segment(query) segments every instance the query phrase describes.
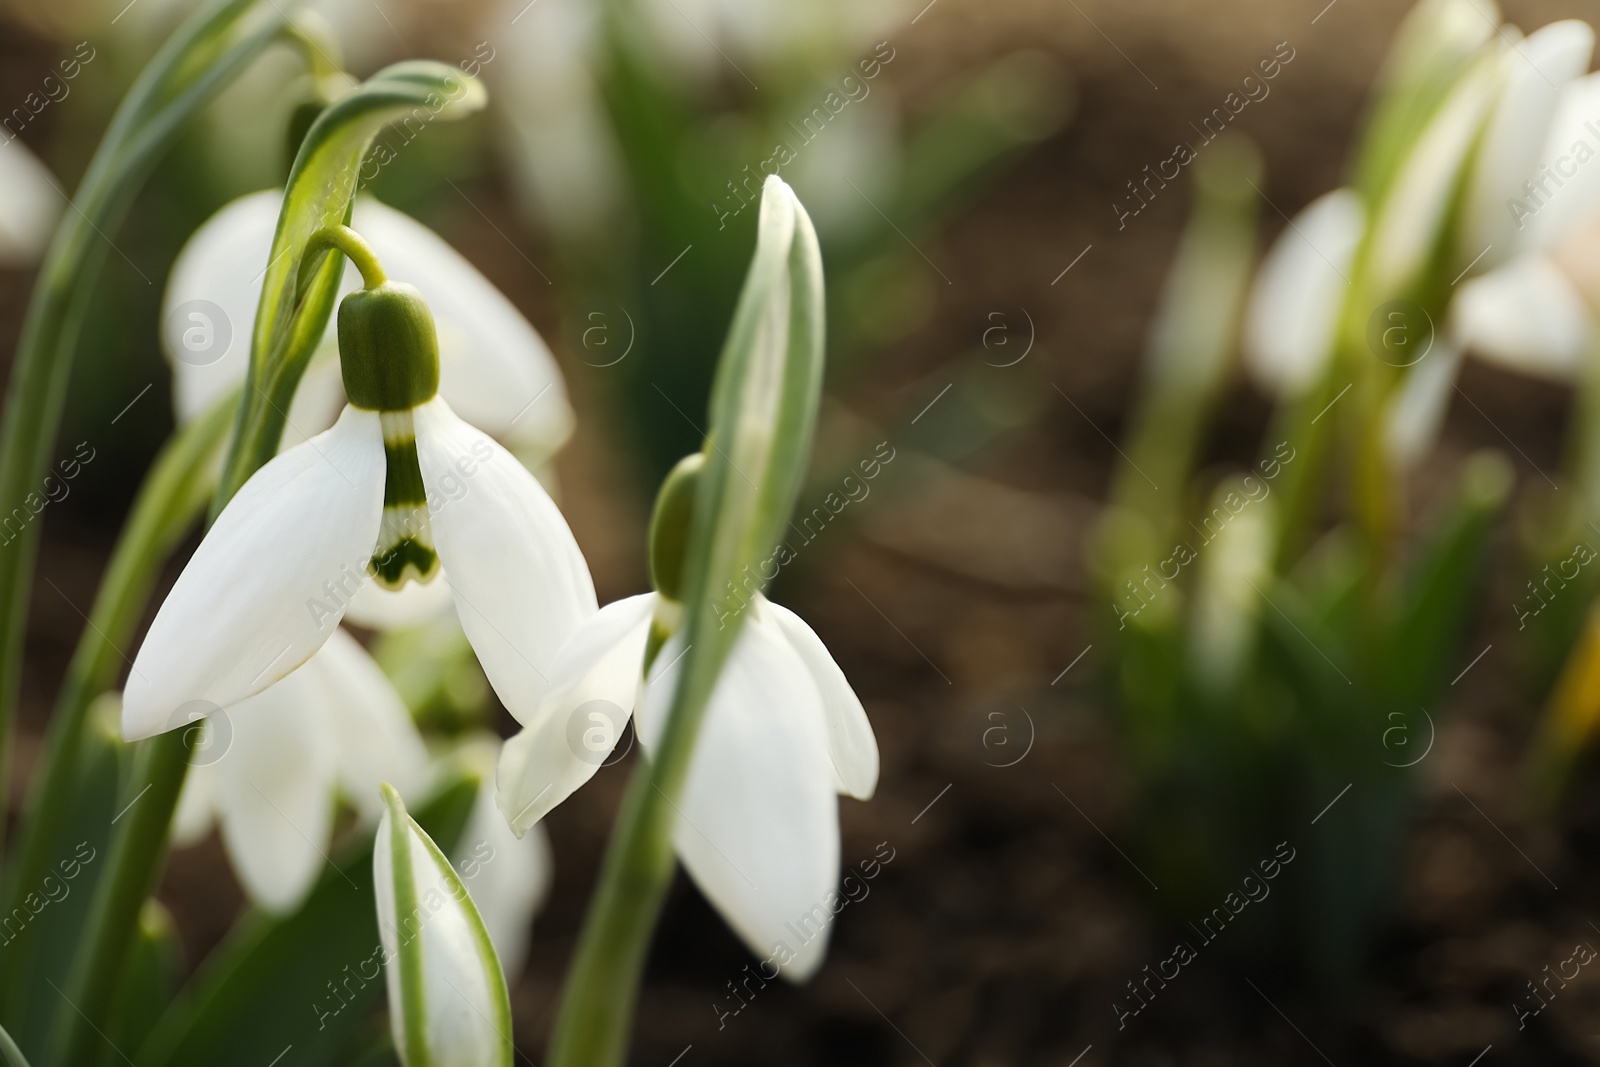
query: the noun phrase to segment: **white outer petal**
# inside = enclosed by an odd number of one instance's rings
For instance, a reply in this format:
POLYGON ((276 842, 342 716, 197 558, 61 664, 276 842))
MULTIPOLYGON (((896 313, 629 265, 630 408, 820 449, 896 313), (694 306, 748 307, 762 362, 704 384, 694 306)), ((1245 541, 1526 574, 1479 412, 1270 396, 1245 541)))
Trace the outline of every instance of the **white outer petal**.
POLYGON ((592 713, 611 719, 608 732, 613 742, 621 735, 631 714, 642 679, 643 658, 657 596, 651 593, 612 602, 585 621, 562 648, 550 671, 550 689, 531 716, 523 720, 526 728, 507 741, 501 753, 497 779, 497 802, 512 830, 521 834, 591 778, 612 749, 609 743, 591 750, 583 745, 586 730, 607 725, 589 718, 592 713), (617 709, 587 709, 577 723, 573 717, 591 701, 607 701, 617 709))
POLYGON ((371 244, 393 278, 416 286, 428 302, 438 328, 441 362, 440 393, 462 419, 511 446, 549 456, 572 434, 574 417, 559 368, 547 345, 513 303, 445 240, 409 216, 369 198, 361 198, 354 209, 353 225, 371 244))
POLYGON ((300 905, 326 861, 334 813, 336 772, 334 747, 326 729, 327 697, 315 667, 309 664, 262 693, 234 706, 207 722, 208 729, 218 726, 218 736, 231 733, 226 752, 209 769, 215 772, 215 800, 222 839, 239 879, 253 901, 270 912, 287 913, 300 905))
POLYGON ((384 947, 386 978, 392 1032, 397 1049, 405 1049, 405 1025, 399 954, 402 941, 415 937, 420 939, 426 1019, 425 1034, 434 1067, 481 1067, 502 1062, 500 1040, 492 1021, 497 1013, 469 918, 413 825, 407 825, 407 856, 395 857, 392 843, 391 816, 387 808, 379 823, 374 852, 375 893, 381 942, 384 947), (411 865, 418 915, 397 916, 393 875, 396 861, 411 865))
POLYGON ((558 651, 580 624, 598 609, 587 565, 561 513, 536 478, 505 449, 457 417, 440 396, 414 412, 417 452, 428 503, 434 540, 464 628, 497 695, 518 719, 531 714, 545 691, 558 651))
POLYGON ((1518 224, 1506 202, 1521 195, 1522 187, 1539 164, 1563 88, 1587 70, 1594 43, 1594 31, 1581 20, 1570 19, 1548 24, 1504 52, 1505 82, 1476 154, 1474 172, 1464 208, 1465 233, 1462 255, 1468 260, 1490 245, 1492 249, 1475 266, 1484 271, 1506 261, 1515 253, 1518 224))
POLYGON ((198 844, 209 834, 215 823, 214 813, 216 782, 216 772, 211 765, 192 765, 187 772, 174 813, 171 830, 171 841, 174 848, 185 848, 198 844))
POLYGON ((860 700, 820 638, 808 624, 795 613, 761 597, 761 611, 769 612, 807 668, 822 700, 829 756, 834 769, 837 792, 863 800, 870 799, 875 790, 879 773, 879 751, 872 727, 860 700))
POLYGON ((1383 294, 1405 292, 1435 250, 1450 208, 1462 165, 1481 129, 1500 83, 1501 70, 1488 63, 1475 61, 1454 87, 1406 157, 1374 221, 1369 257, 1371 291, 1383 294))
POLYGON ((520 839, 512 832, 497 807, 493 779, 485 777, 457 850, 456 867, 474 900, 498 956, 508 983, 513 985, 525 967, 533 916, 547 897, 553 871, 548 835, 542 825, 536 825, 520 839))
POLYGON ((371 581, 364 583, 349 602, 344 621, 374 630, 404 629, 432 620, 448 610, 452 602, 449 582, 441 570, 428 584, 409 582, 399 591, 390 591, 371 581))
POLYGON ((178 724, 173 715, 186 704, 200 699, 224 708, 265 689, 309 659, 336 628, 344 601, 335 600, 328 614, 313 613, 311 601, 328 602, 323 583, 362 574, 375 542, 381 513, 385 466, 377 413, 348 408, 334 429, 275 458, 254 474, 222 512, 164 601, 135 659, 124 693, 123 732, 128 741, 151 736, 178 724))
MULTIPOLYGON (((1600 73, 1580 77, 1564 87, 1540 161, 1550 170, 1527 177, 1542 179, 1531 196, 1518 186, 1516 212, 1523 226, 1519 235, 1521 248, 1552 248, 1594 221, 1600 210, 1600 119, 1600 73), (1584 162, 1578 163, 1576 156, 1584 156, 1584 162)), ((1513 204, 1503 205, 1510 216, 1513 204)))
MULTIPOLYGON (((678 802, 674 838, 678 855, 698 886, 755 955, 772 961, 791 981, 804 981, 822 964, 838 896, 840 850, 835 772, 829 758, 822 698, 807 667, 775 620, 758 605, 742 632, 713 693, 693 755, 684 792, 678 802)), ((659 653, 637 727, 647 749, 659 741, 677 675, 681 639, 674 638, 659 653)))
POLYGON ((1441 332, 1436 338, 1434 349, 1408 372, 1389 402, 1385 430, 1385 447, 1390 460, 1397 468, 1405 469, 1421 459, 1437 439, 1445 417, 1458 372, 1461 353, 1453 338, 1441 332))
POLYGON ((1359 195, 1351 189, 1338 189, 1311 203, 1280 235, 1261 265, 1249 302, 1244 339, 1246 365, 1259 384, 1281 398, 1300 395, 1316 381, 1333 350, 1338 319, 1346 298, 1351 262, 1364 230, 1364 212, 1359 195))
POLYGON ((339 785, 367 819, 376 820, 382 813, 381 783, 389 782, 406 798, 423 784, 427 769, 427 754, 424 742, 400 695, 369 653, 347 632, 338 628, 301 672, 315 670, 327 702, 326 720, 317 729, 330 733, 336 749, 339 785))
POLYGON ((14 136, 0 146, 0 265, 19 266, 32 264, 42 256, 67 201, 44 164, 14 136))
POLYGON ((1507 369, 1564 382, 1576 381, 1593 332, 1593 318, 1579 293, 1555 263, 1541 253, 1532 251, 1493 271, 1463 283, 1452 305, 1452 330, 1459 343, 1473 355, 1507 369))
POLYGON ((180 423, 196 417, 242 384, 246 378, 251 332, 283 195, 282 190, 265 190, 236 199, 219 210, 193 233, 172 266, 164 296, 161 323, 161 347, 173 371, 174 408, 180 423), (210 322, 177 313, 180 306, 201 299, 220 307, 226 323, 210 322), (185 342, 185 334, 194 329, 198 339, 209 326, 211 341, 218 340, 224 327, 232 339, 221 353, 185 342), (194 360, 212 360, 201 365, 194 360))

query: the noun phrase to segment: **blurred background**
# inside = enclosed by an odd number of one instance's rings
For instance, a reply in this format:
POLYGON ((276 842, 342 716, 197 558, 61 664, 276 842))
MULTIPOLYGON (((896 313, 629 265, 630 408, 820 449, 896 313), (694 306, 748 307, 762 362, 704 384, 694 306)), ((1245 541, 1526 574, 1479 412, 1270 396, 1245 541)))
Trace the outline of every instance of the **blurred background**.
MULTIPOLYGON (((1295 745, 1190 750, 1204 773, 1170 773, 1131 726, 1140 675, 1180 669, 1128 650, 1098 575, 1106 518, 1142 405, 1141 370, 1203 176, 1255 192, 1217 202, 1256 221, 1233 230, 1241 286, 1292 216, 1343 179, 1368 97, 1405 7, 1373 0, 1222 0, 1205 6, 1153 0, 807 0, 647 0, 606 6, 590 0, 319 0, 356 76, 409 56, 480 62, 492 105, 472 121, 429 128, 369 189, 442 234, 515 302, 555 351, 578 415, 575 436, 553 461, 560 500, 606 601, 645 590, 644 527, 658 477, 698 441, 711 371, 751 248, 760 169, 776 164, 818 222, 830 287, 828 388, 802 517, 821 507, 771 591, 815 626, 862 697, 879 737, 884 774, 872 802, 842 801, 844 866, 893 853, 867 897, 841 912, 826 967, 806 987, 768 986, 733 1018, 727 991, 750 957, 681 875, 663 916, 641 1002, 633 1063, 1022 1065, 1600 1062, 1600 979, 1586 968, 1552 988, 1547 976, 1600 936, 1600 779, 1576 752, 1559 800, 1530 799, 1526 768, 1566 646, 1530 667, 1510 609, 1534 572, 1513 528, 1519 505, 1562 465, 1574 391, 1473 362, 1464 366, 1439 439, 1411 475, 1409 524, 1449 496, 1477 449, 1504 451, 1516 475, 1511 508, 1493 524, 1429 713, 1400 759, 1382 725, 1365 738, 1372 764, 1415 762, 1390 817, 1359 806, 1361 773, 1307 773, 1295 745), (1233 120, 1218 162, 1151 185, 1145 175, 1268 58, 1282 68, 1233 120), (1225 935, 1197 925, 1272 856, 1282 863, 1262 899, 1234 908, 1225 935), (1376 857, 1380 875, 1347 888, 1345 857, 1376 857), (876 458, 874 478, 844 482, 876 458)), ((60 454, 87 440, 98 454, 47 513, 27 653, 17 796, 124 510, 172 423, 169 373, 158 346, 164 277, 188 234, 233 197, 283 183, 303 66, 286 51, 269 56, 205 115, 150 181, 117 242, 84 334, 60 454)), ((71 190, 127 83, 187 6, 174 0, 60 0, 0 6, 0 111, 29 98, 84 41, 93 55, 62 96, 6 125, 71 190)), ((539 1057, 632 754, 550 815, 555 882, 512 992, 520 1050, 539 1057)), ((1220 293, 1224 360, 1191 463, 1206 486, 1259 461, 1274 405, 1238 368, 1237 291, 1220 293)), ((186 968, 205 958, 246 904, 216 838, 174 854, 159 895, 175 918, 186 968)), ((25 262, 0 269, 0 350, 8 360, 33 278, 25 262)), ((470 677, 414 709, 435 723, 476 716, 486 688, 470 677)), ((1591 4, 1506 1, 1504 18, 1523 26, 1600 14, 1591 4)))

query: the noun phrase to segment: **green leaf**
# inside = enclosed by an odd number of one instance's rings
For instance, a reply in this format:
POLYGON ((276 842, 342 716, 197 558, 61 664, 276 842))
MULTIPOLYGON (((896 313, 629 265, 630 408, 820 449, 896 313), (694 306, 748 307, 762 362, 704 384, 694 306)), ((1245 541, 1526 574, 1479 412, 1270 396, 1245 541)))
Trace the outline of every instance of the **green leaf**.
POLYGON ((1509 464, 1498 452, 1485 452, 1473 455, 1464 466, 1452 497, 1427 541, 1421 547, 1394 602, 1393 622, 1383 646, 1388 668, 1383 679, 1386 698, 1408 711, 1431 700, 1449 672, 1482 575, 1482 560, 1494 521, 1509 495, 1513 477, 1509 464))
MULTIPOLYGON (((17 851, 7 874, 4 913, 9 915, 71 850, 59 855, 61 842, 87 841, 98 851, 107 847, 118 779, 115 763, 106 764, 102 749, 122 746, 115 716, 101 736, 85 729, 92 701, 113 687, 126 649, 143 614, 162 564, 197 521, 212 494, 214 473, 232 417, 233 400, 224 399, 169 440, 145 477, 113 552, 57 700, 21 826, 17 851)), ((60 1009, 60 998, 39 980, 37 932, 30 927, 0 954, 4 983, 3 1020, 15 1029, 22 1046, 30 1049, 43 1023, 60 1009)), ((68 900, 73 918, 64 928, 71 939, 44 949, 54 981, 61 985, 99 869, 95 870, 68 900)))
MULTIPOLYGON (((146 177, 187 120, 262 51, 285 26, 285 16, 275 0, 231 0, 196 11, 145 66, 113 118, 55 234, 32 293, 16 351, 0 429, 0 511, 11 511, 41 482, 50 461, 70 381, 85 304, 125 212, 146 177)), ((12 546, 0 556, 0 769, 10 766, 9 748, 21 666, 21 651, 39 530, 37 522, 28 524, 12 546)), ((0 782, 0 814, 9 792, 0 782)))
POLYGON ((324 251, 306 259, 307 244, 319 229, 348 224, 358 186, 370 179, 434 121, 453 121, 482 109, 487 98, 480 82, 451 65, 421 60, 397 63, 380 72, 320 114, 303 141, 291 171, 272 247, 252 335, 250 383, 241 406, 240 422, 214 507, 219 509, 256 469, 276 454, 290 401, 308 360, 325 333, 343 271, 343 260, 324 251), (386 144, 368 158, 377 134, 398 123, 407 138, 398 150, 386 144))
MULTIPOLYGON (((337 1064, 346 1042, 381 999, 383 955, 376 917, 372 864, 373 838, 369 835, 336 856, 336 869, 327 872, 297 913, 281 918, 254 911, 239 922, 162 1018, 135 1058, 139 1067, 214 1067, 217 1063, 268 1062, 292 1045, 296 1067, 337 1064)), ((467 821, 481 782, 470 772, 447 783, 418 810, 417 821, 434 838, 453 848, 467 821)))
POLYGON ((1353 169, 1352 180, 1369 207, 1382 201, 1417 139, 1479 51, 1497 29, 1500 14, 1492 0, 1422 0, 1407 15, 1390 50, 1373 97, 1353 169))

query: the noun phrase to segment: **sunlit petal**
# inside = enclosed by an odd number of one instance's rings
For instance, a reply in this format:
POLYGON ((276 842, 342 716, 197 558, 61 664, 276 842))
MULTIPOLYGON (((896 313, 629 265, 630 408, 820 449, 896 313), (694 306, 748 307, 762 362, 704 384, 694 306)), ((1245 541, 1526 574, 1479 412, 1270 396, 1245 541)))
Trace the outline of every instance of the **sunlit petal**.
POLYGON ((1251 296, 1245 328, 1245 356, 1248 369, 1261 385, 1283 398, 1300 395, 1315 382, 1333 351, 1337 322, 1348 291, 1352 260, 1363 233, 1364 213, 1359 196, 1353 190, 1341 189, 1317 199, 1283 230, 1262 264, 1251 296))
POLYGON ((788 609, 762 598, 761 611, 770 613, 806 666, 822 700, 829 755, 835 771, 837 791, 863 800, 870 799, 875 790, 879 771, 879 754, 876 739, 862 703, 822 641, 805 621, 788 609))
POLYGON ((436 546, 464 628, 495 691, 519 719, 531 714, 546 689, 557 651, 597 607, 588 567, 563 516, 535 477, 501 446, 457 417, 440 397, 415 410, 416 446, 436 546))
POLYGON ((1511 370, 1566 382, 1575 381, 1592 336, 1592 315, 1566 275, 1545 255, 1531 252, 1490 273, 1463 283, 1452 307, 1454 333, 1460 344, 1476 357, 1511 370))
POLYGON ((360 583, 377 534, 384 483, 384 456, 377 414, 348 408, 334 429, 273 459, 247 482, 220 515, 162 605, 136 657, 124 692, 123 731, 129 741, 150 736, 187 721, 181 711, 198 700, 224 708, 263 690, 301 665, 330 637, 343 613, 345 599, 360 583))
POLYGON ((644 656, 656 594, 644 594, 611 603, 584 622, 562 648, 550 670, 550 688, 532 715, 523 720, 527 727, 505 743, 500 759, 497 801, 513 831, 521 834, 588 781, 609 755, 630 717, 641 681, 644 656))
MULTIPOLYGON (((678 854, 699 887, 756 956, 773 961, 791 981, 804 981, 821 965, 839 896, 839 838, 835 771, 829 758, 823 702, 806 663, 790 643, 783 629, 758 606, 743 630, 713 693, 694 752, 684 793, 677 804, 674 838, 678 854)), ((681 638, 665 645, 653 670, 638 728, 647 750, 658 743, 676 679, 681 638)))

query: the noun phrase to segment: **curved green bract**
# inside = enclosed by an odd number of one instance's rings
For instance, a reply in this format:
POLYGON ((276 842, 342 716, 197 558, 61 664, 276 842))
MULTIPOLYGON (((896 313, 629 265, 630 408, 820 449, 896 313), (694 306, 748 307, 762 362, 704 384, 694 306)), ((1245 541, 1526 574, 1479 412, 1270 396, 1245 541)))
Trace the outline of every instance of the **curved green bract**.
POLYGON ((569 977, 549 1052, 553 1067, 615 1067, 625 1061, 633 1007, 646 951, 675 862, 672 841, 677 798, 681 795, 697 736, 714 687, 744 621, 744 612, 721 603, 723 590, 748 573, 760 582, 761 562, 771 554, 788 517, 807 466, 820 394, 824 339, 823 275, 819 247, 809 219, 791 192, 776 179, 769 179, 762 199, 757 246, 723 350, 712 394, 710 429, 694 494, 694 509, 683 572, 684 642, 666 725, 650 761, 634 773, 608 849, 603 872, 569 977))
POLYGON ((320 229, 347 224, 358 187, 396 155, 387 147, 367 158, 376 136, 394 123, 419 132, 433 121, 453 121, 481 109, 487 100, 482 84, 453 66, 431 61, 406 61, 384 69, 323 112, 306 135, 292 168, 272 247, 252 335, 249 381, 242 403, 240 421, 213 507, 218 512, 250 475, 276 453, 291 397, 310 357, 325 332, 343 270, 343 261, 319 249, 322 263, 305 262, 308 244, 320 229))

